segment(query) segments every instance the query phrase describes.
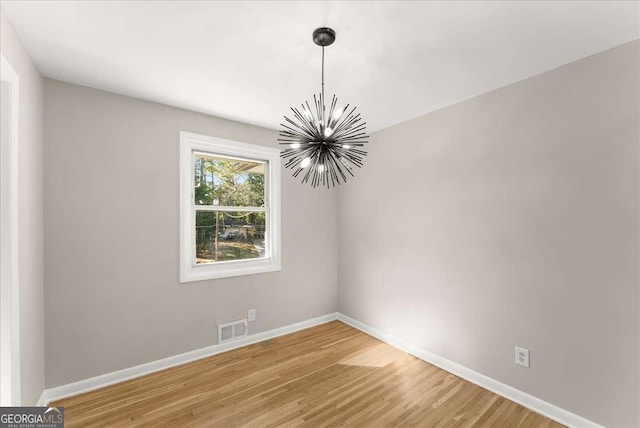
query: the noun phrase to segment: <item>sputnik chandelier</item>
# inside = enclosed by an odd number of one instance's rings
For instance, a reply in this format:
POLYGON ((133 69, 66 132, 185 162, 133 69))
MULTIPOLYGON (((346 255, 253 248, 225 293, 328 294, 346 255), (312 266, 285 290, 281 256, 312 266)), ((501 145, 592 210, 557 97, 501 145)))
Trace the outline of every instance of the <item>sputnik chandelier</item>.
POLYGON ((355 114, 356 107, 338 107, 338 99, 333 95, 328 111, 325 103, 324 88, 324 48, 332 44, 337 36, 331 28, 318 28, 313 33, 313 43, 322 47, 322 77, 321 92, 317 98, 314 93, 313 100, 314 108, 310 107, 307 101, 299 108, 292 108, 293 120, 284 115, 285 122, 279 134, 281 138, 277 140, 287 148, 280 154, 283 159, 288 159, 285 163, 285 167, 295 170, 292 176, 297 177, 304 172, 302 182, 310 182, 312 187, 322 186, 331 187, 347 179, 347 174, 353 177, 353 166, 362 167, 362 157, 367 155, 362 148, 367 142, 366 126, 359 113, 355 114))

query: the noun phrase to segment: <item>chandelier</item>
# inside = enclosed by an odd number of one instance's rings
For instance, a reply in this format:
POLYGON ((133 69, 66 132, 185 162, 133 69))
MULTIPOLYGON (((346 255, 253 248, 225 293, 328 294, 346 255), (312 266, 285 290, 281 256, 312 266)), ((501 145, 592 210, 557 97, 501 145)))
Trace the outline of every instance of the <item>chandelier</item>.
POLYGON ((299 108, 290 108, 293 113, 292 119, 284 115, 285 123, 281 124, 279 144, 286 146, 280 157, 287 159, 284 166, 294 170, 293 176, 297 177, 302 174, 302 183, 309 183, 313 187, 321 186, 332 187, 347 179, 347 174, 353 177, 353 166, 359 167, 363 166, 362 159, 367 154, 362 148, 367 142, 366 126, 359 113, 355 113, 356 107, 350 107, 349 103, 343 107, 338 107, 338 99, 333 94, 328 110, 325 102, 324 89, 324 48, 332 44, 337 36, 331 28, 318 28, 313 33, 313 43, 322 47, 322 66, 321 93, 313 96, 313 109, 306 100, 299 108))

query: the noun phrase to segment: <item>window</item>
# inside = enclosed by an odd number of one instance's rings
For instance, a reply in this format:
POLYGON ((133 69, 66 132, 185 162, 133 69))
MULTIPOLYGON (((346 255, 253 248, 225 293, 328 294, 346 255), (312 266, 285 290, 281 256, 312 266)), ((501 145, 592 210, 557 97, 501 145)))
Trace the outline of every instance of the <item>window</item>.
POLYGON ((180 272, 180 282, 185 282, 273 271, 280 270, 280 150, 190 133, 180 132, 181 225, 180 272))

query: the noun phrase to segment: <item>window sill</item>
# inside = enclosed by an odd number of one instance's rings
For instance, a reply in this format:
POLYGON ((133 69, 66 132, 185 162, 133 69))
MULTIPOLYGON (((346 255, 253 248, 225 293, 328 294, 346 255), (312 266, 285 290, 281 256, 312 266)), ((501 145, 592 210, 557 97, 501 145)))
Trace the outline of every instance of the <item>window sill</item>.
POLYGON ((260 259, 262 260, 248 261, 226 262, 218 264, 204 264, 190 267, 181 273, 180 283, 199 281, 263 273, 272 272, 281 270, 281 264, 269 259, 260 259))

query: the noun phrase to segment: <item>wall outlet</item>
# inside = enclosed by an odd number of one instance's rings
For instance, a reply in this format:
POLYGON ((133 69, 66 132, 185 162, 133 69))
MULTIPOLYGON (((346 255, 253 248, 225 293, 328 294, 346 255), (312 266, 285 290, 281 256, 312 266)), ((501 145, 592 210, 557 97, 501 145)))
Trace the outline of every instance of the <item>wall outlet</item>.
POLYGON ((515 364, 518 365, 529 368, 530 367, 529 362, 529 350, 515 346, 515 364))
POLYGON ((256 309, 249 309, 248 312, 248 321, 255 321, 256 319, 256 309))

